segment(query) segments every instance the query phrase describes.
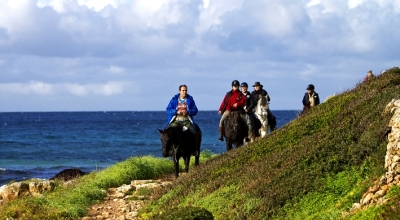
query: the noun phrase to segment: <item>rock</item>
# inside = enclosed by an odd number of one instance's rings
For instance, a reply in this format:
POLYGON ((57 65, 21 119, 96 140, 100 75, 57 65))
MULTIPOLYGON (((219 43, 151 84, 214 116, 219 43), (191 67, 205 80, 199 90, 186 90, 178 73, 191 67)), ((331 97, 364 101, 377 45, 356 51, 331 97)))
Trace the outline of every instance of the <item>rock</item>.
POLYGON ((373 196, 373 194, 372 193, 368 193, 370 194, 366 194, 368 195, 363 199, 361 204, 363 205, 367 204, 372 200, 373 196))
POLYGON ((379 186, 377 185, 375 185, 371 187, 368 189, 368 192, 373 193, 377 192, 379 190, 379 186))
POLYGON ((17 198, 20 196, 25 196, 30 194, 29 191, 29 187, 28 183, 20 182, 16 182, 9 185, 5 185, 1 187, 0 192, 1 193, 0 197, 5 201, 9 201, 17 198))
POLYGON ((377 191, 374 195, 373 198, 379 198, 384 196, 385 194, 386 196, 386 191, 382 190, 377 191))
POLYGON ((52 191, 54 188, 55 183, 50 181, 46 180, 48 181, 34 182, 30 182, 29 185, 29 191, 31 195, 36 196, 41 195, 43 192, 48 191, 52 191))
POLYGON ((54 180, 67 181, 71 180, 84 175, 88 174, 88 172, 81 171, 80 169, 66 169, 56 174, 54 177, 50 178, 50 180, 54 180))
POLYGON ((359 203, 354 203, 351 209, 351 211, 357 210, 361 208, 361 204, 359 203))

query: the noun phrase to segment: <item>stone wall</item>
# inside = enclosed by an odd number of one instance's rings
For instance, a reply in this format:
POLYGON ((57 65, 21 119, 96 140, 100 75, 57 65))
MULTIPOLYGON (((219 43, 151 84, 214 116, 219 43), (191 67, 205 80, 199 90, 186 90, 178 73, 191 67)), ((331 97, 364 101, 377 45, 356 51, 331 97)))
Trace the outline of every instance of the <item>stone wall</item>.
POLYGON ((364 193, 359 203, 355 203, 352 208, 350 212, 355 212, 361 209, 366 208, 373 204, 380 205, 388 202, 389 200, 385 196, 391 186, 396 185, 400 186, 400 100, 392 100, 385 108, 384 114, 393 114, 388 126, 387 134, 388 140, 387 149, 385 159, 385 169, 388 171, 379 180, 364 193))

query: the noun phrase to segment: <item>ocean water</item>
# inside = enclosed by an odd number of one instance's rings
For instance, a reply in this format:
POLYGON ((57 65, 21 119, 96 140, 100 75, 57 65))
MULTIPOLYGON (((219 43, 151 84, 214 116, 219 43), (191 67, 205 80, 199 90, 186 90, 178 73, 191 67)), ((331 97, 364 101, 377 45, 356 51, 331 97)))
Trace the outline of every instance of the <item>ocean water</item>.
MULTIPOLYGON (((157 129, 164 129, 166 125, 167 115, 165 111, 117 111, 115 112, 6 112, 0 113, 0 186, 11 181, 19 181, 31 178, 39 178, 48 179, 64 169, 71 168, 76 168, 89 172, 105 168, 133 156, 141 156, 150 155, 154 157, 162 157, 160 135, 157 129)), ((201 150, 207 150, 219 154, 226 151, 224 142, 218 141, 218 125, 220 117, 216 111, 201 111, 194 117, 195 121, 200 127, 203 133, 203 138, 201 150)), ((298 111, 272 111, 277 118, 277 128, 281 127, 297 117, 298 111)))

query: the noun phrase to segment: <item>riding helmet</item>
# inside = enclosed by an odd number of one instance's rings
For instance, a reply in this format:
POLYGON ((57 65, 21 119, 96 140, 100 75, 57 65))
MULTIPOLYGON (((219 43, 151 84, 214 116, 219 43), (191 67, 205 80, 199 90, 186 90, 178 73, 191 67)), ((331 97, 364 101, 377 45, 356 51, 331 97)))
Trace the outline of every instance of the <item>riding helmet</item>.
POLYGON ((241 87, 248 87, 248 84, 246 82, 242 82, 241 85, 241 87))
POLYGON ((232 86, 239 86, 240 84, 241 83, 237 80, 233 80, 232 82, 232 86))
POLYGON ((315 88, 313 84, 309 84, 306 89, 307 90, 314 90, 315 88))

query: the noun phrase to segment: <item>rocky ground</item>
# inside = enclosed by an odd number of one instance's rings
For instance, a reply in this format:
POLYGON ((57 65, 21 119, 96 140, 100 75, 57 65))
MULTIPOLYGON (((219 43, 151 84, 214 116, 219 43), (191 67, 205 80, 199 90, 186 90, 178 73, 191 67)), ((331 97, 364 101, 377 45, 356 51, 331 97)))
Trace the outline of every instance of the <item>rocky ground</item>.
POLYGON ((90 208, 88 215, 80 219, 82 220, 103 219, 118 220, 129 220, 138 219, 137 215, 139 210, 142 206, 147 198, 146 198, 145 194, 150 190, 157 187, 162 187, 172 183, 174 179, 173 175, 160 179, 156 180, 133 180, 130 185, 123 185, 117 188, 112 188, 108 189, 107 194, 102 203, 94 205, 90 208))

